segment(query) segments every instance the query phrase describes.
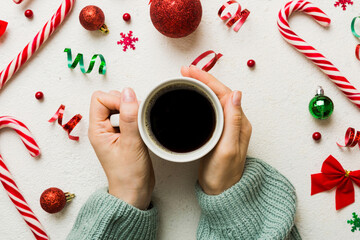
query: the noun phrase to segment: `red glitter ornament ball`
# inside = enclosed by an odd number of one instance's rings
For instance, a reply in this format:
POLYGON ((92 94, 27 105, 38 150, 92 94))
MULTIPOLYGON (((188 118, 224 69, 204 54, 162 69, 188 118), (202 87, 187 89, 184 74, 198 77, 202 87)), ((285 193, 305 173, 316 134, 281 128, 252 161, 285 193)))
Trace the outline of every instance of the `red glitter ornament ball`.
POLYGON ((125 13, 123 16, 123 20, 127 22, 128 21, 130 21, 131 17, 132 16, 128 13, 125 13))
POLYGON ((153 24, 158 31, 164 35, 168 37, 175 38, 179 38, 187 36, 196 30, 201 21, 202 15, 202 8, 200 0, 153 0, 151 4, 150 11, 150 16, 153 24))
POLYGON ((312 136, 315 141, 319 141, 321 138, 321 133, 319 132, 314 132, 312 136))
POLYGON ((44 210, 49 213, 56 213, 60 211, 65 207, 67 201, 72 201, 70 200, 76 196, 74 194, 64 193, 61 189, 57 188, 49 188, 43 192, 40 198, 40 204, 43 209, 44 210))
POLYGON ((89 6, 84 7, 81 11, 79 15, 79 19, 82 26, 87 30, 92 31, 99 30, 103 31, 102 28, 106 28, 107 29, 105 24, 105 16, 103 11, 98 7, 93 5, 89 5, 89 6))
POLYGON ((25 11, 24 14, 27 18, 32 18, 33 16, 33 11, 29 9, 25 11))
POLYGON ((255 61, 251 59, 251 61, 250 59, 247 63, 248 67, 253 68, 255 65, 255 61))
POLYGON ((37 91, 35 95, 36 99, 41 100, 44 96, 44 95, 40 90, 38 93, 37 91))

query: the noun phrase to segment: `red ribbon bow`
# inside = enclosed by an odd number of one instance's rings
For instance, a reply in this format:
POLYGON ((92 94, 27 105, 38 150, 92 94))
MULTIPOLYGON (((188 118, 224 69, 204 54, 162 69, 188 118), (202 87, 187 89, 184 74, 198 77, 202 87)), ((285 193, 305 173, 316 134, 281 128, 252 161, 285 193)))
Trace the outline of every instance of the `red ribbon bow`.
POLYGON ((0 37, 5 33, 8 23, 5 21, 0 20, 0 37))
POLYGON ((313 174, 311 176, 311 195, 313 195, 325 191, 330 190, 336 186, 336 193, 335 197, 336 205, 336 210, 343 208, 351 204, 355 201, 354 189, 353 182, 360 187, 360 170, 352 171, 348 171, 344 170, 340 163, 331 155, 323 162, 321 173, 313 174))

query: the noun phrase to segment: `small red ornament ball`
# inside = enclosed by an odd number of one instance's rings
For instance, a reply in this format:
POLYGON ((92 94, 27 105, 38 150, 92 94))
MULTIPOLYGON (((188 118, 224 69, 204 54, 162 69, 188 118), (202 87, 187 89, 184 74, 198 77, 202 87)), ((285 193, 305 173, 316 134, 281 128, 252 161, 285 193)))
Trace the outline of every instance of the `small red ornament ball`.
POLYGON ((66 197, 64 193, 61 189, 55 188, 49 188, 43 192, 40 198, 40 204, 43 209, 44 210, 49 213, 56 213, 62 210, 65 206, 67 201, 66 202, 66 197))
POLYGON ((123 16, 123 20, 126 21, 126 22, 131 20, 131 15, 129 13, 125 13, 123 16))
POLYGON ((25 11, 24 15, 28 18, 32 18, 33 16, 33 11, 29 9, 25 11))
POLYGON ((253 68, 255 65, 256 64, 254 60, 251 59, 250 61, 249 59, 247 63, 248 67, 253 68))
POLYGON ((40 100, 43 99, 44 95, 40 90, 38 93, 37 91, 35 95, 36 99, 40 100))
POLYGON ((187 36, 196 30, 200 23, 202 16, 202 8, 200 0, 153 0, 150 7, 150 16, 153 24, 158 31, 164 35, 171 38, 179 38, 187 36))
POLYGON ((315 141, 319 141, 321 138, 321 133, 319 132, 314 132, 312 136, 315 141))
POLYGON ((98 7, 93 5, 89 5, 89 6, 84 7, 81 11, 79 15, 79 20, 82 26, 87 30, 92 31, 99 30, 105 22, 105 16, 103 11, 98 7))

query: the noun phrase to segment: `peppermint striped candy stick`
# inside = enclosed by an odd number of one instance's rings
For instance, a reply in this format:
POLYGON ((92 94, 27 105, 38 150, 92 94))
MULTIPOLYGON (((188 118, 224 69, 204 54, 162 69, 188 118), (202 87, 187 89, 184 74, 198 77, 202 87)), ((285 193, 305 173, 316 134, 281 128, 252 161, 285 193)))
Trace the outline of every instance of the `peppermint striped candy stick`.
POLYGON ((334 65, 319 52, 302 39, 294 32, 291 29, 288 22, 288 19, 293 12, 300 11, 304 12, 312 17, 317 22, 321 25, 325 27, 329 26, 331 21, 329 17, 320 9, 309 2, 304 0, 295 0, 287 3, 280 11, 278 17, 278 27, 281 34, 285 40, 303 54, 323 71, 332 81, 345 95, 345 96, 359 108, 360 108, 360 93, 340 72, 334 65))
POLYGON ((54 32, 58 26, 62 23, 68 14, 71 10, 75 1, 76 0, 64 0, 56 12, 37 34, 32 41, 28 43, 22 51, 9 63, 7 67, 0 72, 0 89, 5 85, 8 80, 16 73, 39 48, 54 32))
MULTIPOLYGON (((36 217, 26 201, 20 192, 11 174, 5 164, 3 159, 0 154, 0 180, 6 191, 11 200, 27 224, 37 240, 48 240, 49 238, 45 232, 44 228, 36 217)), ((32 157, 36 157, 40 154, 40 150, 32 135, 27 127, 21 122, 14 117, 6 116, 0 116, 0 129, 5 128, 10 128, 16 131, 19 136, 32 157)))

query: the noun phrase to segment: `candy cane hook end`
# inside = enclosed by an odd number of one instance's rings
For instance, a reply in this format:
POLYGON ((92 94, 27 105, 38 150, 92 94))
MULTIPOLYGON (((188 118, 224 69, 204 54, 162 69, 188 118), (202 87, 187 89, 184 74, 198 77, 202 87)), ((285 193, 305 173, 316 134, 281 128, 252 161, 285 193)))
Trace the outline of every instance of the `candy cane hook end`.
POLYGON ((27 127, 20 121, 16 118, 11 116, 0 116, 0 129, 5 128, 10 128, 14 130, 19 136, 24 145, 28 150, 30 154, 32 157, 36 157, 40 155, 40 149, 33 136, 27 127))
POLYGON ((321 26, 326 27, 326 28, 330 26, 331 22, 331 19, 329 18, 328 17, 327 21, 320 21, 322 22, 317 21, 321 26))
POLYGON ((34 153, 30 152, 30 155, 35 158, 41 155, 41 151, 39 150, 38 150, 34 153))

